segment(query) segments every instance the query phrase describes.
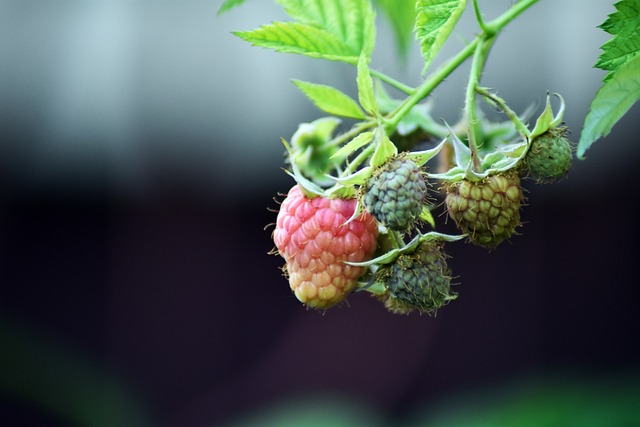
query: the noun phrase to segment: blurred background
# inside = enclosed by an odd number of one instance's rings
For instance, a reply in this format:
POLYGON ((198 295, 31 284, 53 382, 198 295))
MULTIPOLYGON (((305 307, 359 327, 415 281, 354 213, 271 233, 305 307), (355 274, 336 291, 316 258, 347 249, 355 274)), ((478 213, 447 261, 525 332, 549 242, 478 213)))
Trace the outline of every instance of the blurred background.
MULTIPOLYGON (((290 138, 299 124, 323 115, 289 81, 293 78, 333 85, 355 96, 355 70, 349 66, 253 48, 230 33, 287 18, 274 2, 254 1, 218 17, 219 0, 155 1, 0 0, 0 426, 200 426, 231 425, 640 426, 640 351, 636 348, 640 323, 635 250, 639 234, 637 181, 639 110, 636 104, 606 139, 599 141, 559 184, 541 187, 529 182, 522 234, 491 252, 460 242, 447 246, 460 297, 433 317, 392 315, 366 294, 352 295, 349 304, 324 313, 307 310, 296 301, 280 271, 281 259, 266 254, 273 247, 267 225, 275 220, 273 197, 293 184, 283 170, 282 138, 290 138)), ((495 89, 517 111, 543 107, 547 91, 562 93, 567 103, 566 121, 576 142, 591 100, 605 73, 593 68, 607 35, 597 28, 614 9, 611 1, 543 0, 507 27, 493 48, 482 83, 495 89)), ((422 65, 417 45, 404 62, 396 56, 390 26, 378 15, 378 39, 372 66, 410 84, 418 84, 422 65)), ((455 123, 462 109, 467 63, 434 92, 434 116, 455 123)), ((470 9, 434 66, 458 51, 477 29, 470 9)), ((496 17, 512 4, 508 0, 479 2, 487 18, 496 17)))

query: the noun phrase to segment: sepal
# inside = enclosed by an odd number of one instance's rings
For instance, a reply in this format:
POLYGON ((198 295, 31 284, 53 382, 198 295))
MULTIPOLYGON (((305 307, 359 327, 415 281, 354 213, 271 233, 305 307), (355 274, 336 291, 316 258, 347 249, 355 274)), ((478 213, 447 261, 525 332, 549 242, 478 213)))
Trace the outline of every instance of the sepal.
POLYGON ((281 138, 281 142, 282 142, 286 149, 290 159, 291 171, 284 169, 286 173, 292 177, 301 188, 302 192, 309 198, 312 198, 318 196, 324 196, 324 190, 319 186, 310 180, 305 177, 301 172, 297 164, 292 158, 292 149, 288 142, 283 138, 281 138))
POLYGON ((467 235, 452 235, 436 232, 430 232, 425 234, 419 233, 408 243, 402 247, 393 249, 375 258, 365 262, 344 262, 347 264, 360 267, 369 267, 375 265, 383 265, 392 263, 398 256, 404 253, 411 253, 423 242, 439 240, 439 241, 452 242, 464 239, 467 235))
POLYGON ((404 156, 415 163, 419 166, 422 166, 438 154, 447 141, 446 137, 435 147, 431 149, 420 151, 414 151, 405 153, 404 156))
POLYGON ((375 144, 376 144, 374 152, 370 159, 370 163, 371 167, 375 168, 380 166, 384 164, 387 160, 397 155, 398 153, 397 147, 393 144, 382 128, 377 128, 374 137, 375 144))
POLYGON ((545 109, 544 110, 537 120, 535 125, 529 136, 530 141, 549 130, 558 126, 562 123, 563 117, 565 110, 565 103, 563 97, 557 93, 552 94, 560 99, 560 106, 557 114, 554 116, 549 93, 547 96, 545 109))

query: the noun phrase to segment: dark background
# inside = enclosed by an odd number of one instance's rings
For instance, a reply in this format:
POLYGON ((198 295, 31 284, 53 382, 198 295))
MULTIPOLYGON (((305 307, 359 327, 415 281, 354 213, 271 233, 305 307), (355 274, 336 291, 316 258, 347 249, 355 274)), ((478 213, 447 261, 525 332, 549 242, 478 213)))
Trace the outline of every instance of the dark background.
MULTIPOLYGON (((272 246, 268 224, 275 220, 273 197, 293 184, 280 169, 283 157, 279 137, 290 138, 298 123, 313 120, 321 115, 289 82, 290 77, 335 85, 353 93, 355 76, 351 67, 254 49, 228 33, 283 18, 281 10, 268 2, 253 2, 220 18, 214 15, 219 2, 29 1, 0 1, 0 258, 0 425, 112 425, 195 426, 218 425, 298 399, 332 412, 339 402, 363 410, 362 417, 394 424, 425 411, 437 411, 446 400, 471 394, 485 397, 504 384, 554 382, 622 381, 636 389, 640 355, 636 343, 640 324, 635 251, 638 236, 637 147, 639 107, 634 107, 610 135, 591 149, 585 161, 576 161, 568 178, 549 187, 526 182, 529 203, 523 210, 523 233, 491 252, 460 242, 447 245, 460 296, 436 316, 395 316, 366 294, 352 295, 349 304, 322 313, 305 309, 296 301, 280 271, 281 258, 267 255, 272 246)), ((504 32, 490 57, 484 79, 519 112, 531 104, 541 107, 547 90, 561 92, 569 105, 565 118, 575 141, 603 73, 592 69, 606 36, 596 28, 614 8, 596 0, 578 11, 577 0, 557 6, 543 0, 504 32)), ((415 84, 421 67, 417 51, 404 64, 396 59, 389 30, 381 21, 375 67, 415 84)), ((461 107, 466 67, 450 77, 434 97, 444 119, 455 121, 461 107)), ((462 37, 474 34, 473 17, 463 16, 462 37)), ((489 18, 510 5, 507 1, 485 6, 489 18)), ((442 54, 446 57, 462 45, 455 37, 442 54)), ((441 216, 437 226, 450 231, 441 216)))

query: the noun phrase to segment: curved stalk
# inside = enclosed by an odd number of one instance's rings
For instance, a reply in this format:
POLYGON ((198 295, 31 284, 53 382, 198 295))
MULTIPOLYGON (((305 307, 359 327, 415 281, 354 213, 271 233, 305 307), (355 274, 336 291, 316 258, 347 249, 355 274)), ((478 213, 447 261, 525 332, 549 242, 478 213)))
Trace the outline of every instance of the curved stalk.
POLYGON ((480 8, 479 7, 478 0, 473 0, 473 6, 476 19, 477 22, 483 33, 488 35, 492 35, 491 30, 492 32, 492 29, 486 26, 485 22, 481 14, 480 8))
POLYGON ((359 153, 354 160, 349 163, 342 175, 347 176, 355 172, 362 163, 366 160, 372 155, 376 145, 370 144, 359 153))
POLYGON ((401 91, 408 95, 412 95, 415 91, 415 88, 409 86, 404 84, 381 72, 374 69, 369 69, 372 76, 389 85, 401 91))
POLYGON ((527 141, 529 140, 531 133, 527 127, 522 121, 516 113, 510 108, 502 98, 483 87, 478 86, 476 89, 477 93, 484 97, 489 103, 492 103, 500 109, 511 121, 514 125, 516 129, 523 137, 527 141))
POLYGON ((470 43, 461 51, 438 69, 431 75, 407 98, 393 111, 389 114, 386 123, 390 130, 394 130, 406 114, 416 105, 425 98, 450 74, 461 64, 472 55, 478 42, 477 38, 470 43))
POLYGON ((485 28, 487 29, 487 34, 496 34, 509 23, 527 9, 539 1, 537 0, 521 0, 516 3, 506 12, 502 15, 490 22, 485 24, 485 28))
POLYGON ((476 45, 467 88, 465 100, 465 109, 467 116, 469 147, 472 156, 473 166, 476 172, 483 172, 481 163, 478 152, 479 147, 482 145, 482 141, 477 140, 479 121, 477 114, 476 93, 481 75, 490 49, 495 39, 494 35, 483 39, 476 45))
POLYGON ((366 130, 374 127, 378 125, 377 121, 370 120, 368 121, 360 122, 350 130, 337 136, 331 140, 329 144, 332 145, 338 146, 347 141, 348 141, 366 130))

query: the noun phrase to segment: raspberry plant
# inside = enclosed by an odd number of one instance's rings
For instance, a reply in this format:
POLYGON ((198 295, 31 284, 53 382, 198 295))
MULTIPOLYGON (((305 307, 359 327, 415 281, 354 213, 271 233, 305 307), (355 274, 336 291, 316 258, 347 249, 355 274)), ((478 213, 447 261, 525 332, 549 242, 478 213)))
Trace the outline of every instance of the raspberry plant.
MULTIPOLYGON (((277 252, 285 259, 285 274, 296 297, 311 308, 327 309, 345 300, 355 289, 372 293, 393 313, 417 312, 432 314, 458 296, 451 289, 452 274, 447 263, 446 244, 462 240, 491 249, 512 238, 521 227, 520 212, 524 202, 521 180, 531 178, 538 184, 552 183, 568 174, 574 155, 583 160, 586 150, 597 140, 606 136, 640 96, 640 0, 622 0, 615 4, 615 10, 600 27, 613 36, 603 47, 597 67, 608 71, 586 117, 576 150, 567 138, 568 130, 562 121, 566 105, 560 94, 547 94, 546 105, 530 127, 527 113, 517 114, 496 91, 481 85, 481 77, 491 49, 504 28, 536 4, 538 0, 515 0, 499 17, 486 22, 478 0, 470 1, 477 23, 476 36, 436 69, 432 62, 453 32, 468 5, 466 0, 276 0, 292 20, 267 24, 255 29, 233 33, 253 45, 322 60, 350 63, 355 69, 357 100, 332 86, 294 79, 293 83, 326 115, 312 122, 301 124, 290 140, 281 140, 287 151, 287 171, 296 182, 281 204, 273 236, 277 252), (376 11, 390 20, 400 53, 407 52, 413 31, 424 61, 421 84, 413 88, 370 66, 376 35, 376 11), (433 119, 429 95, 454 71, 469 59, 471 63, 459 121, 450 125, 433 119), (460 231, 453 235, 438 232, 432 211, 442 206, 460 231), (499 109, 505 118, 500 122, 490 121, 483 113, 483 104, 499 109), (440 205, 433 203, 439 196, 445 199, 440 205), (393 98, 388 88, 403 96, 393 98)), ((220 14, 245 1, 225 0, 219 10, 220 14)))

